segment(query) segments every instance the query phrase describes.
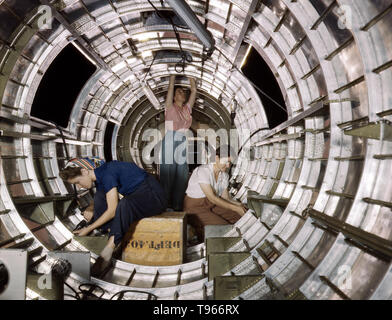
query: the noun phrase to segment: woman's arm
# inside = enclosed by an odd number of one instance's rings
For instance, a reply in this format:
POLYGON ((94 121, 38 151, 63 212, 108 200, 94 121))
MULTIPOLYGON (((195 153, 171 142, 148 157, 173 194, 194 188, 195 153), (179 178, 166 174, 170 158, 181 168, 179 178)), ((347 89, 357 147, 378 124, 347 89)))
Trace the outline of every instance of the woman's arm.
POLYGON ((195 102, 197 89, 196 88, 196 83, 194 78, 189 78, 191 87, 191 93, 189 98, 188 103, 191 109, 193 108, 195 102))
POLYGON ((242 216, 245 214, 246 210, 244 207, 231 203, 228 201, 222 198, 216 196, 210 184, 199 184, 203 192, 206 196, 209 201, 219 207, 236 212, 242 216))
POLYGON ((175 75, 171 75, 170 77, 168 90, 166 98, 166 100, 165 104, 166 108, 169 108, 173 106, 174 88, 175 79, 175 75))
POLYGON ((82 236, 86 235, 97 228, 103 225, 107 222, 114 218, 116 210, 118 203, 118 195, 117 188, 115 187, 110 190, 110 191, 106 193, 107 207, 107 209, 95 222, 88 226, 82 229, 75 231, 74 233, 80 235, 78 236, 82 236))
POLYGON ((83 211, 83 214, 84 218, 88 221, 86 222, 90 222, 93 217, 94 213, 94 202, 92 203, 83 211))
POLYGON ((242 206, 242 203, 237 201, 236 201, 230 197, 228 189, 225 189, 222 194, 222 198, 237 206, 242 206))

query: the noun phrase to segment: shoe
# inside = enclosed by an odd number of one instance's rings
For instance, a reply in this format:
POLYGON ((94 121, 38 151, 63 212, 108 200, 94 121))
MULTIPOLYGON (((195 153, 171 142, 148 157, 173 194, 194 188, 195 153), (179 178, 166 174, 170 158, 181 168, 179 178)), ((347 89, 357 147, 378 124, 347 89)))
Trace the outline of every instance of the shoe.
POLYGON ((99 256, 94 264, 91 269, 91 276, 94 277, 99 278, 104 272, 105 271, 112 266, 112 262, 111 260, 109 261, 104 260, 101 256, 99 256))

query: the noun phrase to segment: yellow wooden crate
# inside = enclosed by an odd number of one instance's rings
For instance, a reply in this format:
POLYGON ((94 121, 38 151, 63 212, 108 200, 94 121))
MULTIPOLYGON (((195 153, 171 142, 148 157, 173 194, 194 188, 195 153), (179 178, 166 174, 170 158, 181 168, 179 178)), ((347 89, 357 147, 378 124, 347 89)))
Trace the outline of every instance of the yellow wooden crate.
POLYGON ((166 212, 160 215, 142 219, 132 224, 124 240, 124 249, 122 253, 122 260, 128 262, 141 265, 156 266, 169 266, 184 263, 187 237, 186 234, 186 214, 182 212, 166 212))

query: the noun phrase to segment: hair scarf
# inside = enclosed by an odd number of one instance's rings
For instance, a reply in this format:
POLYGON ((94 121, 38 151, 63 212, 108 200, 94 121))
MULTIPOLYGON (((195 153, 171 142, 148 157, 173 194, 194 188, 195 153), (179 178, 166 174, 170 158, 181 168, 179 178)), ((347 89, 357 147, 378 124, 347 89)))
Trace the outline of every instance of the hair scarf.
POLYGON ((85 168, 83 169, 92 170, 97 168, 100 166, 105 163, 105 161, 97 157, 92 157, 90 158, 87 157, 83 158, 74 158, 69 161, 66 165, 65 168, 76 167, 85 168))

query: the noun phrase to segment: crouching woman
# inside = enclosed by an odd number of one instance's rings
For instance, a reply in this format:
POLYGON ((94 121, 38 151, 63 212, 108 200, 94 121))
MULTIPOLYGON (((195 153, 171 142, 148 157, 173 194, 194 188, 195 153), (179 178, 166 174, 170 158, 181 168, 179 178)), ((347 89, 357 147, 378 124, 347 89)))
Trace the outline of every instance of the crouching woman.
POLYGON ((60 173, 60 177, 67 182, 86 189, 91 189, 95 184, 96 190, 94 198, 94 212, 90 224, 86 227, 75 232, 80 236, 85 236, 97 228, 109 230, 109 241, 101 253, 94 266, 92 271, 92 275, 97 275, 110 264, 114 249, 119 246, 123 237, 127 232, 132 223, 146 217, 157 215, 163 212, 167 206, 167 201, 163 190, 158 181, 144 170, 140 168, 134 163, 115 161, 105 163, 97 167, 91 159, 72 159, 60 173), (119 201, 119 195, 123 196, 119 201))
POLYGON ((202 165, 195 169, 190 177, 184 201, 184 209, 188 215, 188 223, 194 227, 199 241, 204 241, 204 227, 207 225, 224 225, 236 223, 248 210, 240 203, 231 198, 228 190, 229 184, 229 175, 226 171, 229 169, 231 164, 230 147, 226 145, 221 147, 216 150, 215 162, 210 164, 202 165))

